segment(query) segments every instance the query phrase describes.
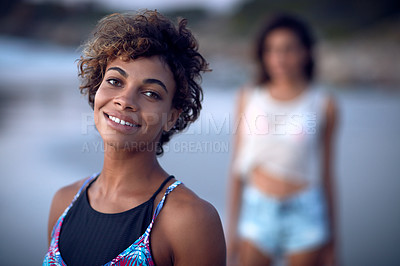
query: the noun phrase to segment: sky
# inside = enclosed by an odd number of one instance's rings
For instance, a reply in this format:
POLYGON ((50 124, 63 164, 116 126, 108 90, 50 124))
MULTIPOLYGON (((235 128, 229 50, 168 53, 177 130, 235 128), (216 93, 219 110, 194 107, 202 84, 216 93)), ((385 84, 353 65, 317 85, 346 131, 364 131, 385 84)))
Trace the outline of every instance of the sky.
MULTIPOLYGON (((112 0, 114 1, 106 0, 85 0, 85 2, 91 2, 98 3, 104 6, 108 7, 112 9, 137 9, 144 8, 164 10, 174 9, 182 7, 182 8, 191 7, 203 7, 208 9, 212 11, 219 12, 231 11, 239 2, 242 2, 246 0, 184 0, 112 0)), ((82 3, 82 0, 60 0, 68 4, 73 4, 82 3)), ((41 2, 56 1, 58 0, 29 0, 32 2, 41 2)))

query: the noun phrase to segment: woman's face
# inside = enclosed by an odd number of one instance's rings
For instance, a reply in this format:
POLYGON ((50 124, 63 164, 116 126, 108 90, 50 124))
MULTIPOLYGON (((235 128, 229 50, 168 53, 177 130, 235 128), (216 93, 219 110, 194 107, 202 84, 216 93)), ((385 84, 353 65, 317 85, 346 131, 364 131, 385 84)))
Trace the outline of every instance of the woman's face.
POLYGON ((266 37, 264 41, 264 49, 263 60, 265 67, 271 78, 271 80, 282 79, 295 79, 304 78, 304 68, 307 58, 307 52, 296 35, 290 29, 275 29, 268 35, 266 37))
POLYGON ((113 147, 118 150, 125 150, 129 149, 133 151, 151 149, 151 151, 155 151, 155 143, 159 141, 161 134, 163 130, 167 131, 171 129, 178 117, 180 112, 172 106, 172 101, 175 91, 175 83, 173 75, 168 66, 159 59, 158 55, 153 57, 141 58, 130 60, 126 62, 118 58, 108 64, 101 84, 95 96, 94 109, 94 117, 96 126, 105 144, 113 147))

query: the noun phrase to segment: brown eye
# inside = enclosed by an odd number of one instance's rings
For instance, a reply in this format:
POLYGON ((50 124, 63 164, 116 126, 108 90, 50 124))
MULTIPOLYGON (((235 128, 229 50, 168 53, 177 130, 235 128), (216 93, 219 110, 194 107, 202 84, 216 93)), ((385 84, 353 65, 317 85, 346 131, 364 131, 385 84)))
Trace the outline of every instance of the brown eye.
POLYGON ((143 94, 147 96, 158 100, 159 99, 161 99, 161 97, 156 93, 152 91, 145 91, 147 92, 143 92, 145 93, 143 94))
POLYGON ((119 86, 121 86, 121 82, 119 80, 112 78, 108 79, 107 78, 107 82, 113 86, 121 87, 119 86))

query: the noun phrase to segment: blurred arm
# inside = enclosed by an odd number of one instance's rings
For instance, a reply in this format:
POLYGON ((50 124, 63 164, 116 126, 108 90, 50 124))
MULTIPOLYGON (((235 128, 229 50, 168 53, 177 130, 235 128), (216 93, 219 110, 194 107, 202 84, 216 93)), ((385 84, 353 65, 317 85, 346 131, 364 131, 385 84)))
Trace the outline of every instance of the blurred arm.
POLYGON ((335 238, 336 232, 336 223, 335 225, 336 217, 336 202, 337 200, 335 190, 335 185, 332 174, 333 156, 334 143, 334 139, 337 121, 337 111, 336 104, 333 97, 330 97, 327 104, 326 115, 326 127, 324 132, 323 141, 324 148, 323 151, 324 152, 323 157, 323 184, 325 189, 326 197, 327 195, 328 212, 331 229, 332 237, 335 238))
POLYGON ((236 102, 235 126, 233 129, 233 149, 231 161, 229 184, 228 210, 227 221, 227 242, 228 256, 236 255, 238 248, 238 244, 237 229, 241 203, 243 185, 243 181, 239 174, 234 170, 238 152, 241 142, 241 127, 243 126, 243 122, 240 119, 242 115, 244 110, 245 94, 245 89, 241 88, 238 94, 238 98, 236 102))

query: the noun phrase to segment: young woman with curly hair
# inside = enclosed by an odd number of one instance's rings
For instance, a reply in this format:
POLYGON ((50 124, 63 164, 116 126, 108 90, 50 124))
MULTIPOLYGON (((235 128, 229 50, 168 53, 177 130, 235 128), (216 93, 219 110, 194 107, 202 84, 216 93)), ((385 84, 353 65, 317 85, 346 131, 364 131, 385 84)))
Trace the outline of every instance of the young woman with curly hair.
POLYGON ((201 108, 202 92, 200 85, 200 72, 209 70, 207 63, 198 51, 198 45, 192 34, 186 27, 186 20, 181 20, 177 26, 156 11, 145 11, 135 14, 112 14, 100 20, 91 38, 85 43, 79 66, 81 82, 80 91, 88 96, 89 103, 94 111, 95 124, 104 142, 104 162, 102 171, 58 190, 53 198, 49 219, 49 249, 42 265, 225 265, 225 242, 219 215, 211 204, 203 200, 168 173, 159 164, 156 156, 163 153, 163 146, 172 135, 183 130, 198 117, 201 108))

